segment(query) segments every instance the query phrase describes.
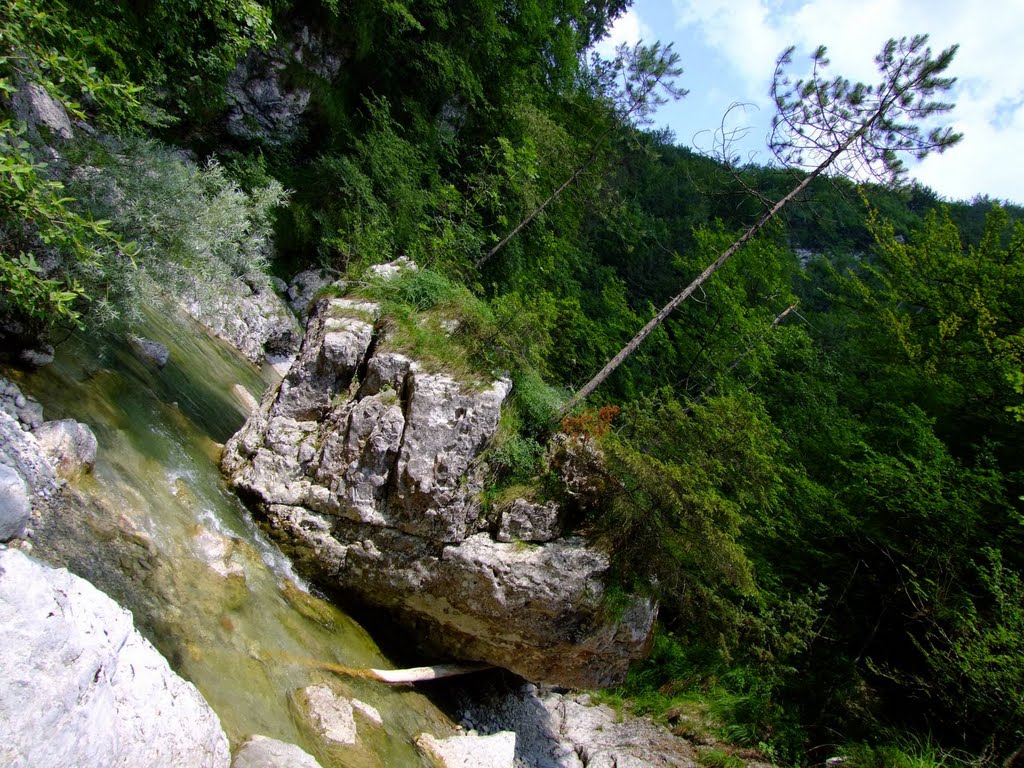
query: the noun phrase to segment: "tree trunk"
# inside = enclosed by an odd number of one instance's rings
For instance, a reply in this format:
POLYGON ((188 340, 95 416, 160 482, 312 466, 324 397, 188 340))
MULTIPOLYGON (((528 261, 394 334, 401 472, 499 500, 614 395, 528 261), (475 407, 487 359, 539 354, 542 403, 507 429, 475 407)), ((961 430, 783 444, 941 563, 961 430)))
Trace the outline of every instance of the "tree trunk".
POLYGON ((672 299, 642 328, 640 332, 589 381, 585 384, 561 410, 562 415, 568 414, 609 377, 636 349, 653 330, 663 323, 673 310, 689 297, 731 257, 762 230, 764 226, 826 169, 868 128, 868 123, 839 146, 818 166, 785 196, 777 202, 766 212, 738 239, 681 292, 672 299))
POLYGON ((636 349, 652 331, 664 322, 674 309, 687 299, 732 256, 760 232, 769 221, 781 211, 783 207, 803 191, 827 166, 821 165, 768 211, 681 292, 671 299, 634 337, 622 350, 618 353, 589 381, 579 390, 562 410, 563 415, 570 412, 608 378, 636 349))

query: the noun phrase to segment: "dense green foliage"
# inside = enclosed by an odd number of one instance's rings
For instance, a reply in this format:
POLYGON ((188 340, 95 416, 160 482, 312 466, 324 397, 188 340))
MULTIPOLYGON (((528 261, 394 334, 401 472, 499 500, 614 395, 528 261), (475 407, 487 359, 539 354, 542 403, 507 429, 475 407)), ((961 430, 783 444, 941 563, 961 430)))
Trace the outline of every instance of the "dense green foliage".
POLYGON ((628 61, 600 62, 586 52, 625 4, 576 0, 300 3, 226 0, 214 3, 5 0, 0 32, 0 275, 5 313, 38 323, 127 315, 139 282, 203 283, 268 267, 282 276, 315 264, 358 278, 364 266, 407 254, 422 268, 391 283, 366 283, 360 289, 386 304, 391 342, 464 377, 509 373, 514 399, 486 458, 494 476, 487 500, 498 505, 515 492, 561 498, 573 524, 608 548, 616 565, 613 594, 632 589, 656 595, 663 606, 655 651, 618 694, 662 718, 683 702, 704 701, 735 741, 763 748, 781 763, 819 763, 839 749, 857 765, 955 765, 950 749, 974 764, 999 765, 1024 744, 1024 443, 1024 273, 1024 209, 984 198, 952 203, 917 185, 897 190, 817 177, 795 204, 676 311, 610 379, 592 408, 561 425, 584 450, 596 497, 584 501, 562 484, 553 436, 560 396, 588 379, 670 298, 762 212, 762 199, 779 199, 792 187, 793 175, 773 167, 745 166, 735 174, 639 124, 628 61), (239 57, 270 45, 288 46, 305 26, 343 61, 336 76, 295 60, 281 75, 284 86, 308 89, 311 102, 296 133, 244 142, 223 130, 224 83, 239 57), (105 134, 60 145, 58 162, 45 150, 48 139, 18 126, 9 96, 26 83, 37 84, 105 134), (529 223, 481 267, 481 257, 526 219, 529 223), (193 163, 165 145, 175 141, 204 159, 193 163), (146 130, 165 143, 124 134, 146 130))

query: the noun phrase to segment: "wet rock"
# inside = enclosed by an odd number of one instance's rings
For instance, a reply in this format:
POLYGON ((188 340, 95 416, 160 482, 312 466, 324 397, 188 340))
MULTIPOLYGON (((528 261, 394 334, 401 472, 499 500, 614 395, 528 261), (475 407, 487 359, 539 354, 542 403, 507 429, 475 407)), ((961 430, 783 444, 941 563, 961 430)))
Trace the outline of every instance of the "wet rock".
POLYGON ((244 567, 233 558, 236 547, 235 542, 227 537, 202 526, 198 526, 192 537, 193 550, 208 567, 224 579, 241 578, 244 582, 245 574, 244 567))
POLYGON ((357 699, 352 699, 351 702, 354 712, 358 713, 369 722, 377 726, 383 726, 383 719, 379 711, 374 707, 357 699))
POLYGON ((15 550, 0 551, 0 658, 4 676, 0 691, 0 715, 5 725, 5 737, 0 749, 5 764, 14 766, 73 765, 201 768, 227 768, 230 760, 228 742, 217 717, 193 685, 175 675, 161 655, 134 629, 130 613, 85 581, 61 569, 51 569, 15 550))
POLYGON ((38 368, 52 363, 54 359, 54 349, 50 344, 45 344, 37 348, 24 349, 19 354, 19 358, 21 362, 33 368, 38 368))
POLYGON ((129 335, 127 340, 132 351, 141 361, 155 365, 158 368, 164 368, 169 360, 169 351, 166 346, 158 342, 134 335, 129 335))
POLYGON ((612 684, 623 677, 629 663, 647 649, 657 608, 645 599, 632 599, 618 618, 611 618, 601 605, 610 561, 580 539, 558 538, 558 509, 552 505, 512 504, 495 542, 479 501, 482 482, 476 459, 496 430, 502 404, 512 387, 508 380, 466 381, 428 370, 389 346, 376 326, 377 306, 357 299, 325 298, 314 307, 300 354, 283 381, 225 447, 222 465, 232 485, 254 501, 272 533, 305 571, 331 590, 341 588, 389 611, 427 643, 455 657, 490 662, 532 679, 568 686, 588 687, 612 684))
POLYGON ((253 414, 259 407, 259 403, 255 397, 251 394, 247 388, 240 384, 235 384, 232 388, 232 394, 242 407, 247 414, 253 414))
POLYGON ((34 432, 39 445, 54 464, 58 475, 69 479, 91 471, 96 461, 97 449, 97 439, 89 427, 72 419, 65 419, 42 423, 34 432))
POLYGON ((320 685, 303 688, 296 696, 299 706, 318 737, 328 746, 347 745, 355 745, 357 738, 357 730, 351 700, 337 695, 329 686, 320 685))
POLYGON ((24 536, 30 518, 31 510, 28 487, 23 478, 13 468, 0 463, 0 542, 6 542, 13 538, 24 536))
POLYGON ((502 732, 491 735, 465 734, 443 739, 437 739, 427 734, 422 734, 416 738, 416 744, 427 757, 436 761, 444 768, 512 768, 514 764, 516 735, 512 732, 502 732))
POLYGON ((232 768, 321 768, 320 763, 312 756, 294 744, 289 744, 261 735, 253 735, 239 747, 231 764, 232 768))

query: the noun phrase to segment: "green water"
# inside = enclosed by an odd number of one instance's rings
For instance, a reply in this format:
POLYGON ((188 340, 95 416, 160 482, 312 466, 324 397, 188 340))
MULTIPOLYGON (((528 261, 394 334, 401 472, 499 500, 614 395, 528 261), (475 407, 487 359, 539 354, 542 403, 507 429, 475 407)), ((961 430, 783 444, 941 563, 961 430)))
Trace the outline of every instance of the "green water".
POLYGON ((176 671, 198 687, 219 716, 233 746, 254 732, 297 744, 318 757, 323 767, 423 765, 411 741, 418 733, 451 734, 451 723, 417 691, 337 675, 315 665, 324 663, 354 667, 391 667, 369 635, 341 610, 309 594, 288 563, 257 528, 240 502, 226 487, 216 464, 221 443, 244 422, 243 405, 233 390, 238 383, 258 399, 266 384, 255 367, 184 320, 153 315, 138 333, 167 345, 171 359, 163 371, 137 360, 125 345, 98 337, 72 337, 58 347, 56 362, 30 375, 10 375, 44 405, 46 419, 73 418, 91 425, 100 447, 95 472, 74 485, 81 499, 70 511, 40 524, 36 537, 38 553, 83 575, 133 611, 137 626, 169 660, 176 671), (379 709, 385 725, 383 730, 356 716, 360 737, 357 746, 327 749, 311 732, 294 692, 324 682, 379 709))

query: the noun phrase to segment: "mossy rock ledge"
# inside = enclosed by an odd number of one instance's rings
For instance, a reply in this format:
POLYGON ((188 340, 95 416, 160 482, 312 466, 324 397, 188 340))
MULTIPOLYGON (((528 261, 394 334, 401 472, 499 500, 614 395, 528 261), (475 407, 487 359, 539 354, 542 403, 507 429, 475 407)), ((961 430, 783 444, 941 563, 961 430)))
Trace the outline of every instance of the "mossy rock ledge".
MULTIPOLYGON (((225 446, 222 466, 232 486, 250 500, 269 530, 305 574, 328 589, 340 589, 387 610, 431 645, 461 659, 481 660, 510 670, 532 681, 568 687, 597 687, 616 683, 649 645, 657 608, 649 599, 633 597, 614 616, 602 599, 609 558, 578 537, 557 537, 558 527, 538 523, 536 541, 501 541, 500 527, 486 519, 479 501, 482 482, 476 459, 496 430, 502 404, 511 389, 510 381, 459 381, 407 357, 381 337, 378 305, 361 298, 323 298, 313 308, 299 357, 279 385, 267 393, 260 408, 225 446)), ((551 506, 536 506, 538 516, 550 516, 551 506)))

